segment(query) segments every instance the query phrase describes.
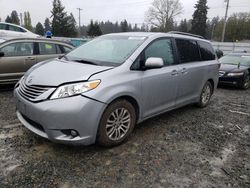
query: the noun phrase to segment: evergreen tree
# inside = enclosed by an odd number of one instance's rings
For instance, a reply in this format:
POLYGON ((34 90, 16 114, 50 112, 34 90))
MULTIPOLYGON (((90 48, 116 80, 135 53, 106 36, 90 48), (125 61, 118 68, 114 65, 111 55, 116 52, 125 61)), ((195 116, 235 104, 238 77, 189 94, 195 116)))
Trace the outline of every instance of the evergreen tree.
POLYGON ((12 23, 12 20, 10 16, 8 15, 5 20, 6 23, 12 23))
POLYGON ((39 22, 38 22, 35 29, 35 33, 39 35, 43 36, 45 32, 44 29, 43 25, 39 22))
POLYGON ((206 33, 206 29, 207 13, 208 11, 207 0, 198 0, 198 1, 194 8, 197 9, 194 12, 192 21, 192 25, 191 32, 194 34, 200 35, 205 37, 206 33))
POLYGON ((90 36, 93 37, 102 35, 102 32, 99 25, 97 21, 94 23, 93 20, 91 20, 90 25, 89 25, 87 33, 89 37, 90 36))
POLYGON ((30 14, 29 12, 24 12, 24 27, 29 30, 32 31, 31 19, 30 14))
POLYGON ((15 11, 15 10, 11 12, 11 23, 18 25, 20 25, 20 19, 19 19, 17 11, 15 11))
POLYGON ((65 36, 65 26, 67 23, 67 13, 63 10, 66 8, 62 6, 61 0, 53 0, 53 8, 51 12, 52 14, 52 32, 54 36, 65 36))
POLYGON ((179 31, 182 32, 188 32, 188 24, 186 19, 183 20, 182 19, 178 28, 179 31))
POLYGON ((66 23, 64 32, 64 36, 71 37, 76 37, 78 33, 76 26, 76 22, 74 17, 72 13, 71 12, 70 16, 67 16, 66 21, 67 19, 67 23, 66 23))
POLYGON ((46 18, 44 24, 44 30, 47 31, 51 31, 51 24, 49 18, 46 18))
POLYGON ((126 22, 126 18, 124 21, 122 21, 120 25, 122 33, 123 32, 128 32, 129 30, 129 26, 127 20, 126 22))

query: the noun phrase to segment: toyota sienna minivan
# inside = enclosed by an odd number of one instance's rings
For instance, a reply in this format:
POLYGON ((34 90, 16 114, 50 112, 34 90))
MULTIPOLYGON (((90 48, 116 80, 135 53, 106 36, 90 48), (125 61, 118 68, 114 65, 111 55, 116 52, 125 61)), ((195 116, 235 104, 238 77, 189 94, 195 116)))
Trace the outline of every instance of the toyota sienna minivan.
POLYGON ((168 33, 121 33, 104 35, 82 45, 61 58, 44 61, 32 67, 21 79, 15 87, 14 93, 17 109, 17 116, 23 125, 33 132, 52 141, 61 143, 89 145, 96 142, 103 146, 112 146, 120 144, 126 140, 133 130, 135 125, 149 118, 188 104, 195 103, 201 107, 207 106, 218 82, 219 64, 211 43, 201 37, 184 33, 172 32, 168 33))

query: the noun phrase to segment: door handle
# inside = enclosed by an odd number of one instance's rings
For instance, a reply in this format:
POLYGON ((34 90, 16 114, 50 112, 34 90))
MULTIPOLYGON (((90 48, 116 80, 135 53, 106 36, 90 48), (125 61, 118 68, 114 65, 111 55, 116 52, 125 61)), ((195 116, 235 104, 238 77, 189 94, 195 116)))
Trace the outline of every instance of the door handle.
POLYGON ((178 71, 177 70, 173 70, 171 73, 171 75, 176 76, 174 75, 178 75, 178 71))
POLYGON ((186 74, 187 73, 187 69, 185 68, 184 67, 181 71, 182 74, 186 74))

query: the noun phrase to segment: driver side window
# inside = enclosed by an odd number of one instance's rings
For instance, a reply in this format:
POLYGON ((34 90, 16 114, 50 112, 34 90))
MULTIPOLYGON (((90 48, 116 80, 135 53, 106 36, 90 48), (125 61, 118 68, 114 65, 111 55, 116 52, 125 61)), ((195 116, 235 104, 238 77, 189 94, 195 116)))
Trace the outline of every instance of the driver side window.
POLYGON ((141 65, 143 65, 145 62, 149 57, 153 57, 162 58, 164 62, 164 65, 167 66, 174 64, 174 58, 172 44, 171 39, 169 39, 163 38, 165 39, 160 39, 155 41, 148 46, 136 60, 132 66, 132 70, 139 70, 141 65))
POLYGON ((155 57, 162 58, 165 66, 172 65, 174 63, 174 59, 172 46, 171 41, 170 39, 159 39, 161 40, 157 40, 154 42, 149 46, 147 48, 145 51, 145 59, 149 58, 150 57, 155 57))

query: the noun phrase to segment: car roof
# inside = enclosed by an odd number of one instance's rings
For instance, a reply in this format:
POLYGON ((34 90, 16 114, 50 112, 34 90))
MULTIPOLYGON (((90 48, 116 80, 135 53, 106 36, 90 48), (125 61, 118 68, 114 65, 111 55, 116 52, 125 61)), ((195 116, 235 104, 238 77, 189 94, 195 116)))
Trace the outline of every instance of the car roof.
POLYGON ((200 36, 191 34, 189 33, 185 33, 172 31, 167 33, 155 32, 130 32, 114 33, 108 34, 106 35, 113 36, 120 36, 137 37, 146 37, 150 38, 151 37, 155 38, 160 37, 169 37, 180 38, 196 40, 204 41, 207 42, 211 42, 200 36))
POLYGON ((250 53, 245 52, 247 53, 243 52, 233 52, 231 53, 230 53, 226 56, 250 56, 250 53))
POLYGON ((59 43, 64 44, 69 46, 74 47, 73 45, 64 41, 57 40, 53 39, 43 38, 44 37, 38 38, 28 37, 22 38, 24 37, 21 37, 17 38, 10 38, 6 40, 5 38, 2 39, 5 40, 3 43, 0 43, 0 45, 4 45, 3 44, 17 41, 36 41, 40 42, 38 41, 46 42, 59 43))

